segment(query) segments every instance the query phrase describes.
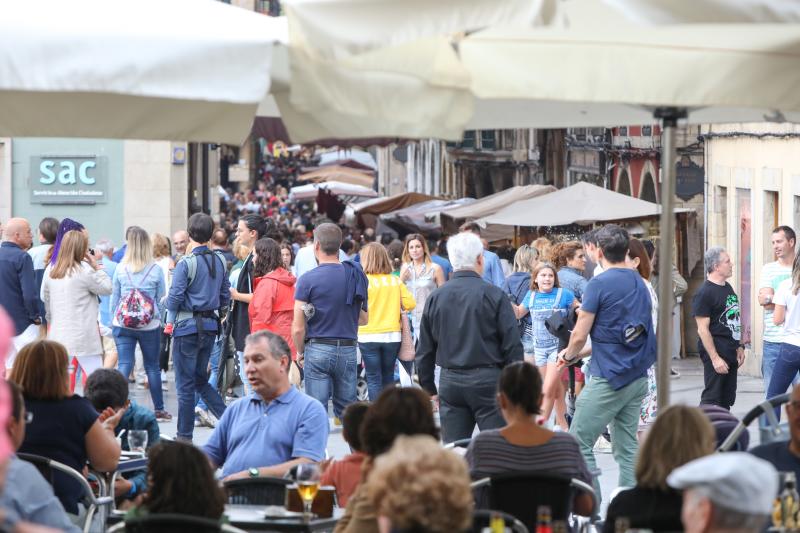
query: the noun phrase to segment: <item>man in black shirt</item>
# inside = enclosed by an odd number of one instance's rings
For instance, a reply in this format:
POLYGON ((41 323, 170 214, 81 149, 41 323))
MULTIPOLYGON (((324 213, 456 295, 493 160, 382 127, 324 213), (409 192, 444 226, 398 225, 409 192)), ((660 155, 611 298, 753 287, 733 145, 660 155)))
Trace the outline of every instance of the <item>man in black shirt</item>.
POLYGON ((698 343, 700 355, 704 368, 704 379, 705 387, 702 393, 700 403, 718 405, 729 410, 735 401, 737 382, 737 371, 744 361, 744 347, 741 343, 741 330, 739 300, 732 287, 725 281, 733 275, 730 255, 721 247, 713 247, 705 252, 704 262, 708 277, 693 298, 693 315, 696 320, 700 339, 698 343))
POLYGON ((523 360, 523 352, 516 320, 510 301, 502 290, 482 280, 483 262, 483 246, 479 238, 471 233, 459 233, 448 240, 448 249, 454 272, 449 282, 434 291, 427 299, 421 321, 417 351, 418 370, 421 386, 435 398, 438 394, 443 439, 445 443, 470 437, 476 423, 481 430, 500 428, 505 423, 497 408, 495 397, 497 380, 502 368, 511 362, 523 360), (435 365, 442 367, 438 390, 434 378, 435 365))
POLYGON ((243 246, 250 250, 241 269, 236 286, 231 288, 231 297, 233 301, 233 306, 231 314, 231 330, 239 363, 240 377, 246 392, 250 393, 250 386, 244 372, 244 361, 243 356, 245 340, 250 331, 248 311, 249 303, 252 298, 253 286, 253 251, 256 241, 264 236, 267 231, 267 223, 262 216, 254 214, 249 214, 244 216, 239 220, 236 233, 236 237, 243 246))

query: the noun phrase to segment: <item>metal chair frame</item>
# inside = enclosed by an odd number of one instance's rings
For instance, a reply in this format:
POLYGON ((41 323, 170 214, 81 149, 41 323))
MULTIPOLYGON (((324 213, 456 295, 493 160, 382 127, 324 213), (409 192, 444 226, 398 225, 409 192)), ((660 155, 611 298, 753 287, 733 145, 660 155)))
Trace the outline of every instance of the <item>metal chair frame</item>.
POLYGON ((790 401, 790 393, 786 393, 763 401, 749 411, 735 427, 728 436, 718 448, 717 452, 726 452, 731 450, 738 440, 740 435, 746 430, 750 423, 757 419, 762 415, 766 416, 768 424, 768 431, 773 440, 777 440, 785 436, 773 409, 790 401))
MULTIPOLYGON (((83 504, 88 504, 86 510, 86 515, 84 519, 83 529, 84 533, 89 533, 93 518, 97 514, 100 516, 102 523, 105 524, 108 506, 113 505, 115 499, 111 496, 95 496, 93 489, 86 478, 78 471, 60 462, 41 456, 33 454, 19 453, 17 457, 37 465, 44 465, 48 467, 52 470, 61 472, 72 478, 80 484, 84 493, 83 504)), ((105 493, 106 487, 105 482, 101 476, 97 476, 101 489, 101 494, 105 493)))
POLYGON ((253 478, 240 479, 226 482, 223 485, 228 495, 228 503, 235 504, 266 505, 284 505, 286 488, 294 482, 290 479, 271 477, 257 477, 253 478), (250 487, 256 490, 263 487, 279 488, 283 488, 283 496, 280 501, 252 501, 243 494, 236 495, 237 492, 246 493, 250 487), (247 499, 247 501, 239 501, 243 498, 247 499))
POLYGON ((164 525, 174 524, 176 526, 194 526, 217 527, 219 532, 226 533, 246 533, 245 531, 227 524, 221 524, 214 520, 206 518, 179 514, 165 513, 163 514, 156 514, 133 518, 121 522, 108 529, 108 533, 125 533, 128 525, 138 524, 142 525, 160 523, 164 525))

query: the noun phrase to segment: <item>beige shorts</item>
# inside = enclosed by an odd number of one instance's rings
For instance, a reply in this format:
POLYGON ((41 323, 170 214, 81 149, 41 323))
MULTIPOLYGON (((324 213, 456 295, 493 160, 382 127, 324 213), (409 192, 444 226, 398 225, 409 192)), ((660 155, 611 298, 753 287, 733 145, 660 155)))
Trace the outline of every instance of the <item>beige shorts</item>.
POLYGON ((103 336, 102 339, 103 349, 106 356, 117 353, 115 342, 113 337, 109 337, 103 336))

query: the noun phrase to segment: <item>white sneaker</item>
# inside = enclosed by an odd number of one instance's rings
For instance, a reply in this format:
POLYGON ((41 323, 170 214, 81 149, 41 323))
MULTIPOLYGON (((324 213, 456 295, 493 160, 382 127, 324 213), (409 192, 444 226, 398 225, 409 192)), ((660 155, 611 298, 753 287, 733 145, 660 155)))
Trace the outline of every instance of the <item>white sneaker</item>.
POLYGON ((211 428, 215 428, 218 420, 212 413, 206 410, 201 409, 200 407, 196 407, 194 412, 204 426, 211 428))
POLYGON ((610 442, 609 442, 601 435, 598 439, 593 449, 596 453, 612 453, 612 446, 610 442))

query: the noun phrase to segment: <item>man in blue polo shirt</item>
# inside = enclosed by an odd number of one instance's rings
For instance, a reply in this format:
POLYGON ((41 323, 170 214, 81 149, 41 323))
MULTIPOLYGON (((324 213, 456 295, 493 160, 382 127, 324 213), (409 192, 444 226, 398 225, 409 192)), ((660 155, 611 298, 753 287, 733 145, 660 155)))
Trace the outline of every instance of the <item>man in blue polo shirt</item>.
MULTIPOLYGON (((568 346, 559 355, 559 366, 573 364, 582 356, 587 337, 591 335, 590 379, 577 399, 575 416, 569 431, 576 438, 590 470, 597 468, 592 446, 608 425, 612 423, 612 443, 613 455, 619 466, 619 486, 634 486, 636 482, 634 471, 635 460, 638 449, 637 432, 641 403, 647 391, 647 370, 656 361, 656 340, 651 313, 651 302, 649 292, 637 271, 626 267, 625 261, 629 246, 628 232, 616 225, 608 224, 597 233, 598 249, 598 260, 604 271, 603 275, 592 278, 585 288, 582 306, 568 346)), ((595 481, 596 494, 600 496, 600 485, 595 481)))
POLYGON ((225 480, 264 476, 281 477, 297 464, 320 461, 324 458, 329 429, 327 414, 319 402, 294 388, 288 381, 288 370, 291 359, 288 345, 282 337, 266 330, 262 330, 247 336, 244 354, 245 372, 253 392, 228 407, 203 449, 215 466, 221 466, 225 480))

